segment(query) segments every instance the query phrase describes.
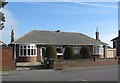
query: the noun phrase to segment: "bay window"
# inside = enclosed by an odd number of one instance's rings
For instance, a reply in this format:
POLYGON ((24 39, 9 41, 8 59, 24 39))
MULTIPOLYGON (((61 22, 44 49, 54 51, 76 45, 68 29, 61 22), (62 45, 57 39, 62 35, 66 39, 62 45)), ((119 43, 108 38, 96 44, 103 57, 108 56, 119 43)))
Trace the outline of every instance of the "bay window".
POLYGON ((92 53, 97 54, 103 54, 103 47, 101 46, 94 46, 94 51, 93 49, 94 52, 92 53))
POLYGON ((25 45, 27 44, 23 45, 20 45, 19 48, 19 56, 37 56, 37 53, 36 55, 37 52, 36 53, 37 50, 36 46, 34 45, 36 44, 25 45))

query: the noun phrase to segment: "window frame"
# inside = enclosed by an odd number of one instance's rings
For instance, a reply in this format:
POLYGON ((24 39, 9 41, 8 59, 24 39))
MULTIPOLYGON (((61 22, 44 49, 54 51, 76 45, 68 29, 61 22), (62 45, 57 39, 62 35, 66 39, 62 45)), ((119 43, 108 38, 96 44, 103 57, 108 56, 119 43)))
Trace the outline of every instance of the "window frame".
POLYGON ((22 44, 20 45, 19 46, 19 57, 28 57, 37 56, 37 48, 35 44, 22 44), (33 54, 32 51, 31 50, 33 50, 33 54), (28 54, 28 52, 29 52, 29 53, 28 54), (22 53, 22 54, 21 55, 21 53, 22 53), (26 53, 26 54, 25 55, 25 53, 26 53))

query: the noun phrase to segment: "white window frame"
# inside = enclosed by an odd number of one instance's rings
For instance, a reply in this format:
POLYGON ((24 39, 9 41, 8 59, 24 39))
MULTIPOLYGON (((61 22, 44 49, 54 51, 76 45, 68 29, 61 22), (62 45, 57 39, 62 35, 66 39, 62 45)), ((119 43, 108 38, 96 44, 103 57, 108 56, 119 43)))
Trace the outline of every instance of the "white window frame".
POLYGON ((28 57, 37 56, 37 48, 35 44, 22 44, 20 45, 19 46, 19 57, 28 57), (28 56, 28 49, 30 49, 30 54, 28 56), (24 55, 24 50, 26 49, 26 55, 24 55), (21 53, 21 46, 22 48, 22 56, 21 53), (33 50, 33 56, 31 51, 31 50, 33 50), (26 45, 26 48, 23 48, 25 47, 26 45), (30 48, 27 47, 30 46, 30 48), (34 53, 35 53, 35 54, 34 55, 34 53))
MULTIPOLYGON (((56 47, 56 52, 57 50, 57 49, 61 49, 62 51, 63 47, 64 46, 59 46, 61 45, 57 46, 56 47)), ((62 56, 63 55, 63 51, 62 53, 58 53, 57 51, 57 56, 60 55, 62 56)))
POLYGON ((101 46, 94 46, 93 51, 94 54, 101 54, 102 56, 103 52, 103 47, 101 46))

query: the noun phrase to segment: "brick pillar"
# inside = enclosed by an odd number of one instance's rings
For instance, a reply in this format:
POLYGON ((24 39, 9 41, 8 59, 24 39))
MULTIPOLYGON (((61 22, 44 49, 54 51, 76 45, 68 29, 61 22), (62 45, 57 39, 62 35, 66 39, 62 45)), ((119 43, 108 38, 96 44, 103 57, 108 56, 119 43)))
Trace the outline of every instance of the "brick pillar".
POLYGON ((15 44, 9 44, 10 48, 11 46, 12 52, 12 58, 16 58, 14 57, 14 53, 15 47, 14 49, 15 44))
POLYGON ((40 52, 40 48, 41 50, 40 46, 37 46, 37 62, 41 61, 40 52))
POLYGON ((103 47, 104 53, 103 55, 105 59, 106 57, 106 45, 104 45, 103 47))

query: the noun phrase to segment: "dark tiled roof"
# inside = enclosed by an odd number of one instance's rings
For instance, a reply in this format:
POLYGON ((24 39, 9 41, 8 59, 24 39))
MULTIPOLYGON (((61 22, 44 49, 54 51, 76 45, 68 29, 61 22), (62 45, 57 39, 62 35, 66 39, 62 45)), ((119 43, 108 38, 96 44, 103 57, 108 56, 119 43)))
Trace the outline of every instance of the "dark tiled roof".
POLYGON ((63 32, 49 31, 44 31, 34 30, 30 32, 21 37, 14 42, 17 43, 29 43, 44 44, 48 44, 63 45, 106 45, 106 43, 101 42, 94 39, 83 34, 79 33, 67 32, 63 32))
POLYGON ((5 45, 5 43, 0 40, 0 45, 5 45))
POLYGON ((117 37, 113 39, 110 41, 115 41, 120 40, 120 37, 117 37))

